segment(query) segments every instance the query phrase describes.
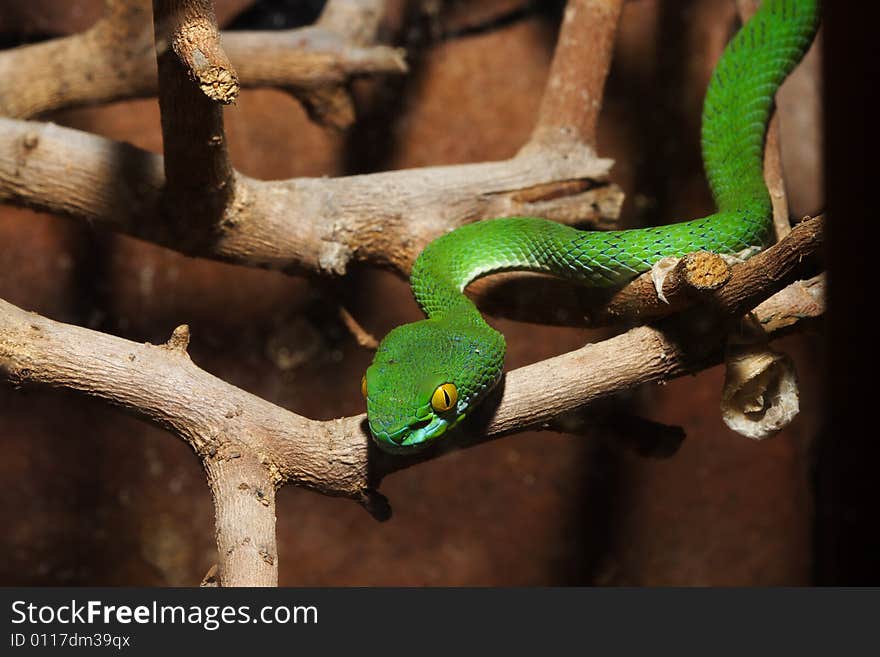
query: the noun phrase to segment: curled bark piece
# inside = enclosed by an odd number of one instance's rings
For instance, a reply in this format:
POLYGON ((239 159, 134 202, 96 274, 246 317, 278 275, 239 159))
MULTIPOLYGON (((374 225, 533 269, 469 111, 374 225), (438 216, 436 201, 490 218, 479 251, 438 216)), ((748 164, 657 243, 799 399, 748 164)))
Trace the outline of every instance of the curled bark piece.
POLYGON ((669 304, 669 300, 664 293, 664 286, 667 278, 678 265, 681 260, 673 257, 666 257, 655 262, 650 271, 650 274, 658 299, 664 303, 669 304))
POLYGON ((825 275, 820 275, 808 280, 797 281, 755 308, 753 315, 759 319, 762 330, 767 334, 775 333, 796 325, 808 318, 817 318, 825 312, 825 275))
POLYGON ((762 346, 742 346, 727 356, 725 381, 721 402, 722 417, 728 427, 742 435, 755 440, 761 440, 773 436, 789 424, 799 412, 799 399, 796 373, 793 362, 787 355, 762 346))

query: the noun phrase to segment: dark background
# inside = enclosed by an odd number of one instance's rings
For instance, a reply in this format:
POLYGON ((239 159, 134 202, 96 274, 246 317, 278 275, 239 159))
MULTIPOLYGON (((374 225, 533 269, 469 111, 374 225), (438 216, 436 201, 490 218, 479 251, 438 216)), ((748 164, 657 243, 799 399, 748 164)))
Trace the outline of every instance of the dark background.
MULTIPOLYGON (((685 428, 688 439, 672 459, 645 459, 620 448, 608 428, 586 437, 527 433, 448 456, 389 477, 381 486, 395 510, 391 521, 378 524, 354 503, 292 488, 280 491, 277 511, 282 585, 462 584, 757 585, 878 582, 876 438, 863 424, 868 388, 858 384, 869 366, 866 265, 861 250, 877 130, 871 125, 876 72, 865 9, 836 4, 824 25, 825 129, 832 305, 826 329, 784 339, 777 346, 793 355, 801 380, 801 414, 780 436, 758 444, 729 432, 719 417, 721 367, 662 386, 647 386, 614 402, 619 409, 685 428)), ((191 325, 194 362, 223 379, 309 417, 328 418, 362 412, 358 383, 371 355, 358 347, 335 317, 340 301, 376 336, 420 314, 404 282, 386 273, 359 269, 338 282, 319 282, 194 259, 57 218, 2 206, 0 213, 0 297, 50 317, 141 341, 162 342, 179 323, 191 325)), ((215 560, 212 502, 196 457, 172 436, 93 400, 63 392, 0 386, 0 504, 3 520, 0 585, 185 585, 197 583, 215 560)), ((543 90, 562 2, 488 1, 392 1, 382 39, 408 48, 409 76, 356 83, 359 123, 344 135, 310 125, 298 103, 278 90, 247 90, 225 116, 233 163, 242 172, 262 179, 342 174, 509 157, 527 140, 543 90)), ((733 5, 727 0, 627 2, 599 129, 599 152, 616 160, 613 177, 627 193, 623 225, 647 225, 692 218, 712 210, 699 159, 699 108, 711 66, 725 40, 733 5)), ((814 55, 780 95, 786 173, 794 217, 825 210, 816 90, 824 65, 814 55)), ((100 14, 100 1, 6 0, 0 9, 0 36, 6 46, 81 31, 100 14)), ((151 99, 55 113, 45 119, 161 151, 158 105, 151 99)), ((509 342, 508 369, 559 353, 610 334, 497 321, 509 342)), ((223 0, 215 4, 225 28, 287 28, 314 20, 321 2, 223 0)))

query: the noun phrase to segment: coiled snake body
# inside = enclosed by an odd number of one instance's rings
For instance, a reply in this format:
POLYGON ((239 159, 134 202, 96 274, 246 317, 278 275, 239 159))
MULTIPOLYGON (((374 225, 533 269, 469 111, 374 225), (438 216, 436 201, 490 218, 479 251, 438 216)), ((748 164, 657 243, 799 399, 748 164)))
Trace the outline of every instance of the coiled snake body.
POLYGON ((772 209, 762 170, 764 134, 774 96, 780 84, 800 60, 812 40, 818 23, 818 0, 768 0, 728 44, 712 76, 704 103, 701 135, 704 166, 719 211, 704 218, 658 227, 619 231, 582 231, 540 218, 514 217, 482 221, 459 228, 429 244, 414 263, 410 284, 428 319, 395 328, 383 339, 363 380, 371 433, 380 447, 393 453, 420 449, 463 419, 501 378, 505 348, 504 337, 488 325, 462 290, 476 278, 499 271, 522 270, 543 272, 597 286, 619 286, 667 256, 679 257, 699 249, 728 254, 766 245, 772 234, 772 209))

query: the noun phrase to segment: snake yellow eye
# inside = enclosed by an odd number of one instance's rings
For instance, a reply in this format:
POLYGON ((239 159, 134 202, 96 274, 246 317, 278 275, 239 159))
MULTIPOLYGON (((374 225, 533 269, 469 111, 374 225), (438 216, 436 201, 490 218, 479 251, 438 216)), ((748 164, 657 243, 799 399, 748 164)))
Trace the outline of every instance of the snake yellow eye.
POLYGON ((364 398, 368 397, 367 396, 367 382, 365 374, 362 378, 361 385, 361 391, 364 398))
POLYGON ((431 399, 431 405, 434 410, 439 412, 448 411, 456 404, 458 396, 456 386, 451 383, 446 383, 439 386, 434 392, 431 399))

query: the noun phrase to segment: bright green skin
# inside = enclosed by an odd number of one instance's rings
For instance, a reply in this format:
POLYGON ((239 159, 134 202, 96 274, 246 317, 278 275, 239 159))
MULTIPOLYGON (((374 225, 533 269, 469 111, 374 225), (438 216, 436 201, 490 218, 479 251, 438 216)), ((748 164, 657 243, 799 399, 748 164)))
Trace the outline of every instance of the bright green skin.
POLYGON ((463 419, 501 378, 505 348, 504 337, 489 326, 462 290, 473 280, 494 272, 520 270, 543 272, 597 286, 617 286, 646 271, 662 257, 678 257, 697 250, 736 254, 752 246, 765 246, 772 237, 772 209, 762 170, 763 141, 775 91, 805 53, 818 24, 818 0, 765 0, 761 8, 729 43, 712 76, 703 107, 702 146, 705 169, 719 212, 701 219, 659 227, 611 232, 581 231, 543 219, 522 217, 494 219, 464 226, 430 243, 413 265, 411 288, 429 319, 397 327, 384 338, 366 374, 368 421, 375 441, 388 452, 407 452, 421 449, 463 419), (433 411, 430 401, 435 388, 450 381, 458 388, 458 404, 444 414, 433 411))

